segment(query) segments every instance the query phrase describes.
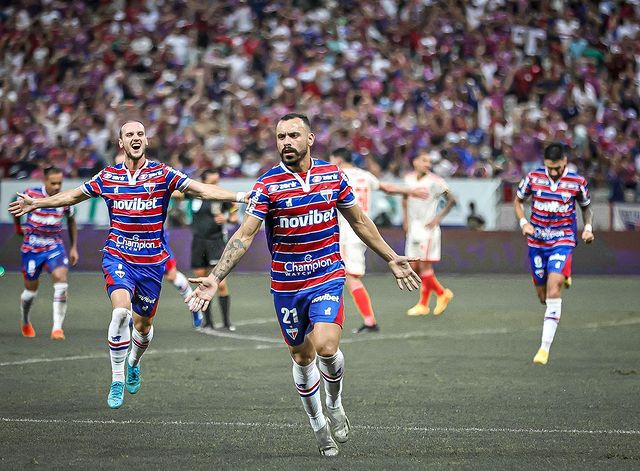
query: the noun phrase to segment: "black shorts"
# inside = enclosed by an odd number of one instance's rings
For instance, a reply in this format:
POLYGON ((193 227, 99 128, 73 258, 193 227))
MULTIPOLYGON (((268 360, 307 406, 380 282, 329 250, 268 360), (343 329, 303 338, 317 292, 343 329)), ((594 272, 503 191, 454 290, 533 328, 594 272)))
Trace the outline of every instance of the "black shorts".
POLYGON ((215 266, 219 261, 224 250, 226 243, 225 238, 222 237, 214 239, 203 239, 194 237, 192 242, 191 255, 191 268, 205 268, 215 266))

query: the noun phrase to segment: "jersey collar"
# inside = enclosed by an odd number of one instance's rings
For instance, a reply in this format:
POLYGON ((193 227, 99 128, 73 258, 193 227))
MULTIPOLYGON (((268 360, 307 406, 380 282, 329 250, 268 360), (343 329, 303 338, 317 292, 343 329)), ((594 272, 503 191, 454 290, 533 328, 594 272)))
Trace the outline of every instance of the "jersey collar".
POLYGON ((129 185, 133 185, 133 184, 137 183, 137 178, 142 170, 146 168, 149 162, 149 160, 145 158, 145 162, 142 167, 141 167, 135 171, 133 175, 131 175, 130 171, 126 166, 124 162, 122 164, 123 168, 125 169, 129 185))
POLYGON ((566 176, 568 172, 568 166, 565 166, 563 173, 560 178, 556 181, 553 180, 550 176, 545 166, 545 173, 548 178, 550 183, 550 187, 552 191, 556 191, 560 182, 562 178, 566 176))
POLYGON ((310 192, 310 179, 311 171, 314 166, 314 161, 311 157, 311 163, 304 180, 300 176, 297 172, 292 172, 282 161, 280 164, 281 167, 285 172, 293 175, 300 185, 305 193, 310 192))

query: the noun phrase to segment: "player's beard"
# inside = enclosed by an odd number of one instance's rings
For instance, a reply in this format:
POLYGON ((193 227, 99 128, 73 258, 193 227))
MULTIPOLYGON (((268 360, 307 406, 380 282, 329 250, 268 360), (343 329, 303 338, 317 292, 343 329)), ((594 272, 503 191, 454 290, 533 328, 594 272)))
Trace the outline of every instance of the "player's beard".
POLYGON ((280 152, 281 160, 285 165, 290 166, 297 166, 304 158, 307 154, 309 149, 307 145, 303 150, 298 151, 298 150, 292 147, 286 147, 280 152), (285 154, 285 150, 292 151, 294 152, 292 153, 285 154))

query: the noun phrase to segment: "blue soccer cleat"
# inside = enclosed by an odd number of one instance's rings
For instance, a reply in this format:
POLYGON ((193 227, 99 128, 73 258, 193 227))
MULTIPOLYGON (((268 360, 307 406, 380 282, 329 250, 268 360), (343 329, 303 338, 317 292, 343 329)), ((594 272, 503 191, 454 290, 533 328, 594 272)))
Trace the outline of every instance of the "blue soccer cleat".
POLYGON ((202 326, 203 319, 203 315, 201 311, 192 311, 192 315, 193 327, 199 330, 202 326))
POLYGON ((110 408, 115 409, 119 408, 122 406, 124 398, 124 383, 119 381, 115 381, 111 383, 111 384, 107 402, 110 408))
POLYGON ((127 391, 131 394, 136 394, 141 387, 141 378, 140 365, 133 366, 133 367, 129 365, 128 358, 126 361, 126 369, 127 373, 126 382, 126 387, 127 391))

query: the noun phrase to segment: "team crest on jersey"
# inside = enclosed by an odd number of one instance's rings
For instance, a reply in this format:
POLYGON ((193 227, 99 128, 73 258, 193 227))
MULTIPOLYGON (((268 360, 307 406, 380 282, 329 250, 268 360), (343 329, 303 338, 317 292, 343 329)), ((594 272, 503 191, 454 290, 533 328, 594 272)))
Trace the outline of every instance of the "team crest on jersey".
POLYGON ((294 340, 296 339, 298 332, 298 328, 287 328, 286 331, 289 336, 294 340))
POLYGON ((125 273, 122 269, 122 264, 119 264, 118 267, 119 268, 115 271, 114 272, 118 277, 122 279, 125 275, 125 273))
POLYGON ((320 194, 327 203, 330 203, 333 195, 333 190, 321 190, 320 194))
POLYGON ((567 192, 562 192, 561 195, 563 202, 567 202, 570 201, 571 197, 571 193, 567 192))
POLYGON ((148 194, 152 193, 155 188, 155 183, 151 183, 147 182, 148 183, 144 183, 143 186, 147 192, 148 194))

